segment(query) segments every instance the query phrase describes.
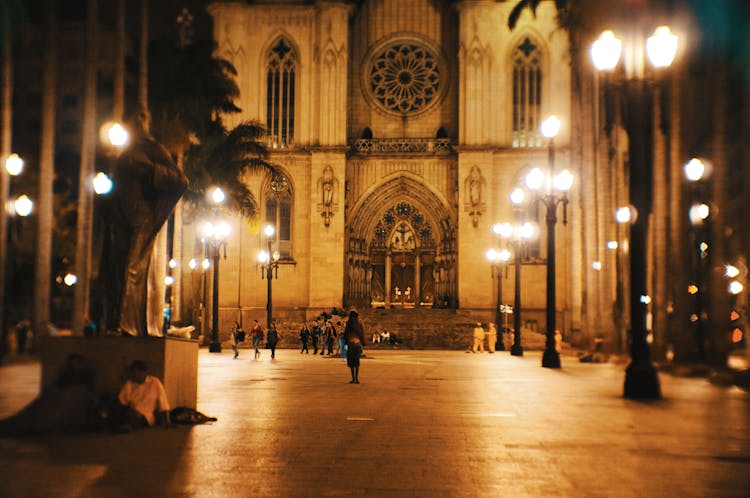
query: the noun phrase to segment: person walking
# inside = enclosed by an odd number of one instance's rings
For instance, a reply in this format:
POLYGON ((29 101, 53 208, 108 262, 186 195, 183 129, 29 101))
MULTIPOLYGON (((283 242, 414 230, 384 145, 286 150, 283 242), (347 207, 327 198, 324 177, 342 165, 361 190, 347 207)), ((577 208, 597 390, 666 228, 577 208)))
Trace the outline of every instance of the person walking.
POLYGON ((363 349, 365 333, 363 321, 359 317, 358 313, 355 309, 351 309, 347 323, 344 331, 341 335, 343 334, 347 350, 347 365, 350 369, 351 375, 351 384, 359 384, 358 376, 360 367, 360 359, 363 349))
POLYGON ((300 352, 301 353, 309 354, 308 343, 310 336, 310 332, 308 328, 306 323, 304 323, 300 332, 299 336, 302 344, 302 348, 300 352))
POLYGON ((496 348, 496 344, 498 340, 498 336, 496 328, 494 323, 489 323, 489 330, 486 335, 487 335, 488 350, 490 354, 494 354, 496 348))
POLYGON ((337 334, 332 322, 329 319, 326 323, 326 328, 324 332, 325 343, 325 349, 327 349, 328 356, 333 355, 333 347, 334 341, 337 335, 337 334))
POLYGON ((264 336, 262 328, 257 319, 256 319, 251 330, 253 347, 254 347, 254 359, 258 359, 260 357, 260 353, 259 346, 262 341, 264 336))
MULTIPOLYGON (((347 357, 347 347, 343 333, 339 333, 337 337, 337 342, 338 344, 336 354, 340 354, 341 358, 345 361, 347 357)), ((341 321, 337 323, 341 326, 341 321)))
POLYGON ((245 333, 238 321, 235 321, 230 336, 232 344, 232 348, 234 352, 234 359, 238 358, 239 350, 239 344, 243 342, 245 338, 245 333))
POLYGON ((314 355, 318 355, 318 344, 321 339, 322 334, 322 330, 319 325, 317 320, 314 320, 311 332, 312 342, 314 350, 314 355))
POLYGON ((275 352, 278 341, 281 338, 277 330, 275 322, 271 322, 271 328, 267 332, 267 341, 268 347, 271 351, 271 359, 275 359, 275 352))
POLYGON ((479 350, 484 353, 484 344, 485 332, 482 326, 482 322, 477 322, 476 326, 473 331, 473 340, 472 353, 475 353, 479 350))

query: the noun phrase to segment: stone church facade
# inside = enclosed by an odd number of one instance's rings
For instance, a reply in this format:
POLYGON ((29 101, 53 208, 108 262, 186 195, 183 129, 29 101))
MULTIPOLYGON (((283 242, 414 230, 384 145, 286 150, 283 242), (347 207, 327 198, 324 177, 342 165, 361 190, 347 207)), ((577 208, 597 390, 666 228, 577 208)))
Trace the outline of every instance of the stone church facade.
MULTIPOLYGON (((531 167, 547 167, 548 143, 539 133, 540 120, 553 113, 562 119, 562 129, 556 140, 556 171, 569 167, 571 92, 567 34, 556 28, 554 2, 542 2, 535 18, 526 12, 515 30, 508 30, 507 17, 515 2, 422 0, 367 0, 359 2, 329 1, 224 2, 210 5, 218 56, 231 60, 238 72, 240 115, 231 119, 257 121, 267 127, 271 159, 283 176, 251 175, 246 179, 261 207, 261 222, 235 219, 220 272, 219 312, 222 328, 241 316, 244 321, 265 316, 267 292, 256 257, 268 245, 260 226, 271 221, 277 229, 270 244, 280 253, 278 278, 272 281, 274 316, 305 319, 336 306, 411 307, 451 306, 494 318, 498 287, 485 251, 503 245, 491 230, 494 223, 515 219, 509 195, 531 167)), ((570 331, 580 318, 580 270, 573 262, 580 225, 575 197, 572 191, 567 227, 557 224, 557 327, 570 331)), ((540 223, 539 236, 523 251, 522 288, 523 316, 544 326, 546 250, 543 210, 528 204, 520 214, 540 223)), ((183 277, 183 307, 193 307, 210 285, 195 275, 183 277)), ((183 259, 203 251, 195 231, 198 221, 184 220, 183 259)), ((513 304, 513 271, 503 279, 503 303, 513 304)))

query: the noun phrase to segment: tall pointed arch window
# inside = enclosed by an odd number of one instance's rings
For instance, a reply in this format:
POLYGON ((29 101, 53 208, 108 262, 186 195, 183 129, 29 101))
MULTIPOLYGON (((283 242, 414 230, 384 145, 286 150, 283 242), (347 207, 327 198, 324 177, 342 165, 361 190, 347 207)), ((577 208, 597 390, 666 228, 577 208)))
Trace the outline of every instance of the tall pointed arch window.
POLYGON ((527 36, 515 49, 513 53, 513 134, 512 147, 542 147, 542 139, 539 130, 541 111, 541 87, 542 83, 541 54, 539 47, 527 36))
POLYGON ((267 105, 266 128, 270 138, 272 147, 288 147, 293 142, 295 123, 295 80, 297 60, 296 54, 289 42, 282 38, 273 45, 268 54, 267 61, 267 105))
POLYGON ((292 259, 292 234, 293 196, 287 178, 280 173, 272 178, 266 191, 265 212, 265 222, 271 224, 276 228, 275 233, 275 247, 279 251, 281 259, 292 259))

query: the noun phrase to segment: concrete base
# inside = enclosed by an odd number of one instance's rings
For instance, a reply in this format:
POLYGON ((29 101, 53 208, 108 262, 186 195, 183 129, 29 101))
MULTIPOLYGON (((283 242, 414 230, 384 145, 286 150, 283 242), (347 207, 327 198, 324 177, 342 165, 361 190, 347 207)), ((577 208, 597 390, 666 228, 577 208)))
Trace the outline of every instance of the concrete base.
POLYGON ((108 336, 91 338, 77 337, 52 337, 44 338, 41 345, 41 361, 42 365, 41 388, 45 389, 53 384, 61 369, 67 356, 72 353, 81 354, 89 367, 93 369, 95 376, 95 388, 98 394, 109 393, 117 393, 122 383, 124 374, 129 364, 135 360, 141 360, 146 362, 150 374, 159 378, 164 385, 171 408, 181 406, 197 408, 198 341, 177 338, 127 337, 108 336))

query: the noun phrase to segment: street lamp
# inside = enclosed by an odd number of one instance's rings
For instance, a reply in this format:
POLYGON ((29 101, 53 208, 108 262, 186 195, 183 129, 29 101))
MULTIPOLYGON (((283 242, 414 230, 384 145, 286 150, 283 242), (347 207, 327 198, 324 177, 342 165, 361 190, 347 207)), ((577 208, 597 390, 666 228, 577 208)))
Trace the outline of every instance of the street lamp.
POLYGON ((508 239, 512 239, 514 266, 514 294, 513 317, 514 340, 510 351, 512 356, 523 356, 523 350, 521 340, 521 265, 522 251, 527 241, 533 237, 535 233, 535 229, 532 223, 527 222, 523 223, 520 222, 520 207, 518 206, 523 200, 524 195, 522 189, 516 189, 511 195, 511 199, 514 204, 514 208, 516 220, 516 224, 506 223, 498 223, 493 226, 493 231, 502 237, 508 239))
POLYGON ((500 339, 497 343, 497 351, 504 351, 505 349, 503 338, 504 327, 503 320, 502 285, 502 281, 505 275, 506 264, 510 257, 510 252, 506 249, 500 249, 490 248, 486 254, 486 258, 491 264, 497 279, 497 292, 496 315, 495 319, 496 329, 500 335, 500 339))
POLYGON ((554 139, 560 129, 560 120, 555 116, 551 116, 541 123, 542 135, 549 140, 548 145, 548 172, 547 176, 540 168, 533 168, 526 177, 526 186, 536 193, 535 202, 541 202, 546 209, 547 241, 546 315, 546 335, 545 348, 542 360, 542 366, 548 368, 561 368, 560 357, 555 345, 556 319, 556 298, 555 275, 556 268, 555 253, 555 227, 557 219, 556 213, 558 204, 563 204, 563 224, 567 225, 567 206, 568 202, 567 191, 571 188, 573 181, 573 176, 566 168, 556 175, 554 173, 555 154, 554 139))
POLYGON ((258 254, 258 261, 261 265, 262 279, 267 279, 267 318, 266 323, 267 329, 270 329, 273 318, 272 307, 272 282, 273 278, 278 279, 278 262, 280 258, 279 250, 272 252, 272 243, 274 239, 275 229, 271 223, 264 227, 264 232, 267 242, 267 251, 261 250, 258 254))
POLYGON ((218 328, 219 277, 219 261, 220 251, 223 246, 224 250, 224 257, 226 260, 226 248, 227 238, 231 230, 229 224, 225 221, 219 221, 215 224, 209 221, 203 225, 202 230, 203 240, 211 251, 213 262, 212 315, 211 340, 209 347, 209 352, 221 352, 221 345, 219 341, 218 328))
MULTIPOLYGON (((633 43, 626 47, 625 71, 623 84, 627 98, 625 123, 630 143, 629 149, 630 155, 629 200, 635 215, 630 225, 630 263, 631 361, 626 370, 624 396, 630 398, 661 398, 657 373, 651 361, 650 350, 647 340, 647 302, 646 267, 648 223, 652 207, 652 162, 648 152, 648 130, 650 130, 650 110, 644 109, 651 100, 645 92, 645 80, 643 58, 644 49, 654 68, 665 68, 672 64, 677 48, 677 37, 665 26, 659 26, 643 47, 633 43)), ((622 41, 611 31, 605 31, 591 47, 592 60, 597 70, 612 71, 617 67, 623 47, 622 41)), ((642 39, 636 35, 633 39, 642 39)))

